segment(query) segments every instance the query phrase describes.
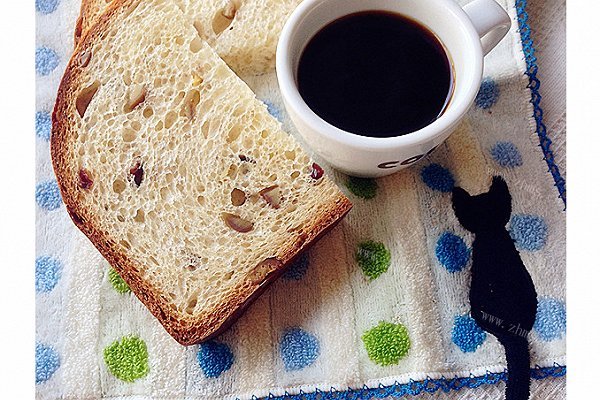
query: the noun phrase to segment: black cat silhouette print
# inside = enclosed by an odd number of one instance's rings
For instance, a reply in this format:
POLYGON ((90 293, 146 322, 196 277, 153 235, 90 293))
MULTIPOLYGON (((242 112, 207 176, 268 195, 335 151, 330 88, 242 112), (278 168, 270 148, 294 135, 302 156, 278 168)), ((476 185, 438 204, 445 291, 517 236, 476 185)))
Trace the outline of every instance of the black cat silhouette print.
POLYGON ((469 296, 472 316, 482 328, 496 337, 504 347, 507 361, 508 378, 506 392, 506 400, 524 400, 529 398, 530 366, 528 335, 535 321, 537 305, 537 294, 532 280, 509 233, 505 227, 511 216, 511 196, 506 182, 500 176, 494 176, 489 192, 472 196, 460 187, 453 188, 452 201, 455 214, 462 226, 474 234, 471 286, 469 296))

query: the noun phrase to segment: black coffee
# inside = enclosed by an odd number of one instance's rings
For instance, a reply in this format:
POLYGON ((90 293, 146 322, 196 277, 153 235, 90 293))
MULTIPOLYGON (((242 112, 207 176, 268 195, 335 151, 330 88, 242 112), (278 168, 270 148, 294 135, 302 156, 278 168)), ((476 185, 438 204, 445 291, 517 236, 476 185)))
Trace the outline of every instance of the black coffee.
POLYGON ((453 84, 452 66, 444 47, 433 33, 418 23, 399 14, 380 11, 368 11, 348 15, 330 23, 321 30, 309 41, 300 58, 297 77, 300 94, 311 109, 324 120, 342 129, 362 136, 381 137, 392 137, 406 134, 428 125, 442 114, 452 94, 453 84))

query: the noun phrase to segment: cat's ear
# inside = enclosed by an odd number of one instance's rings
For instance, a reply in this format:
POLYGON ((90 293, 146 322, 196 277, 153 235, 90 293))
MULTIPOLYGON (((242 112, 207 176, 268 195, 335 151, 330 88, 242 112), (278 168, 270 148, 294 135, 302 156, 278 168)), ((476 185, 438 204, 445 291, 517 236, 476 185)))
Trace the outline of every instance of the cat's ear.
POLYGON ((500 176, 494 176, 492 180, 492 184, 490 188, 489 193, 493 193, 494 195, 503 196, 510 195, 508 187, 504 179, 500 176))
POLYGON ((471 197, 468 192, 463 189, 459 187, 454 187, 452 193, 452 205, 455 214, 461 225, 473 233, 474 227, 472 223, 471 210, 472 207, 471 202, 471 197))
POLYGON ((459 206, 459 207, 466 203, 471 196, 465 190, 460 187, 454 187, 452 191, 452 202, 454 207, 459 206))
POLYGON ((496 214, 498 219, 501 220, 502 224, 506 224, 510 218, 511 210, 511 196, 507 185, 503 178, 499 176, 494 176, 492 182, 489 192, 490 197, 493 202, 494 207, 493 208, 496 214))

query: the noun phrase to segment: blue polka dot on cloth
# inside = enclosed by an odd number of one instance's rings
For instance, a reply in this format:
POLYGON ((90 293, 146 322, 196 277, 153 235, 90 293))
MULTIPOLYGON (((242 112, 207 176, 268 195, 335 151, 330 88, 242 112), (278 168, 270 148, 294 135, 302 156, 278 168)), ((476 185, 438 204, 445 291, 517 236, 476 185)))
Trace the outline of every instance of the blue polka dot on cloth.
POLYGON ((57 260, 48 256, 40 256, 35 261, 35 284, 36 292, 41 293, 45 293, 51 291, 57 284, 61 277, 62 267, 61 263, 57 260))
POLYGON ((475 99, 475 103, 477 107, 484 109, 488 109, 492 107, 497 101, 500 93, 499 89, 495 81, 489 77, 484 79, 483 79, 478 92, 475 99))
POLYGON ((303 252, 288 268, 283 274, 283 278, 287 280, 301 280, 306 273, 308 269, 309 265, 309 257, 308 252, 303 252))
POLYGON ((230 369, 234 361, 234 357, 228 345, 223 343, 211 340, 200 345, 197 355, 197 359, 204 374, 207 378, 217 378, 224 372, 230 369))
POLYGON ((513 216, 511 219, 509 229, 510 235, 515 242, 517 248, 530 251, 540 250, 546 243, 548 232, 547 226, 545 222, 541 217, 533 215, 525 215, 519 214, 513 216))
POLYGON ((35 52, 35 66, 36 72, 40 75, 45 76, 49 74, 58 66, 59 62, 59 57, 55 51, 47 47, 42 46, 37 48, 35 52))
POLYGON ((566 307, 563 301, 550 297, 543 296, 538 300, 538 304, 536 318, 533 328, 542 341, 550 341, 562 338, 566 332, 566 307))
POLYGON ((314 363, 320 354, 320 347, 318 339, 313 335, 298 327, 294 327, 284 331, 280 344, 280 350, 286 371, 293 371, 302 369, 314 363))
POLYGON ((49 14, 55 11, 59 3, 59 0, 35 0, 36 10, 41 13, 44 14, 49 14))
POLYGON ((36 343, 35 356, 36 385, 44 382, 51 378, 52 376, 60 366, 60 358, 57 352, 50 346, 39 343, 36 343))
POLYGON ((36 187, 35 195, 37 204, 42 208, 51 211, 59 208, 62 202, 57 182, 55 180, 39 183, 36 187))
POLYGON ((444 192, 451 192, 454 186, 455 182, 454 177, 447 168, 445 168, 438 164, 433 163, 421 169, 421 177, 424 183, 430 188, 437 191, 444 192))
POLYGON ((51 129, 51 117, 49 113, 40 111, 35 113, 35 125, 36 135, 46 141, 50 139, 51 129))
POLYGON ((265 105, 266 104, 268 112, 275 118, 279 121, 282 122, 283 119, 281 110, 270 101, 268 100, 264 100, 265 105))
POLYGON ((468 315, 460 315, 455 317, 454 322, 454 326, 452 332, 452 340, 460 349, 462 351, 466 353, 475 351, 478 347, 482 345, 485 340, 487 335, 472 317, 468 315))
POLYGON ((444 232, 439 238, 436 244, 435 253, 438 260, 449 272, 458 272, 464 269, 470 259, 471 253, 470 249, 467 246, 462 238, 450 232, 444 232))
POLYGON ((490 152, 495 161, 502 167, 511 167, 511 168, 523 165, 522 157, 518 149, 512 142, 500 141, 495 144, 491 149, 490 152))

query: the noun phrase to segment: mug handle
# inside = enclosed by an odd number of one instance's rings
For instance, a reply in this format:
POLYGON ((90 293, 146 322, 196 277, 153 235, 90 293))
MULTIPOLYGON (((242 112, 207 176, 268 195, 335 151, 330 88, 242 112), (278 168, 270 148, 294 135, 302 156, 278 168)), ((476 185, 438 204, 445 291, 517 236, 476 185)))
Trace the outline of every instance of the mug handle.
POLYGON ((482 48, 484 55, 488 54, 501 40, 509 31, 511 24, 511 19, 504 9, 494 0, 474 0, 463 7, 463 9, 471 21, 481 40, 482 48))

